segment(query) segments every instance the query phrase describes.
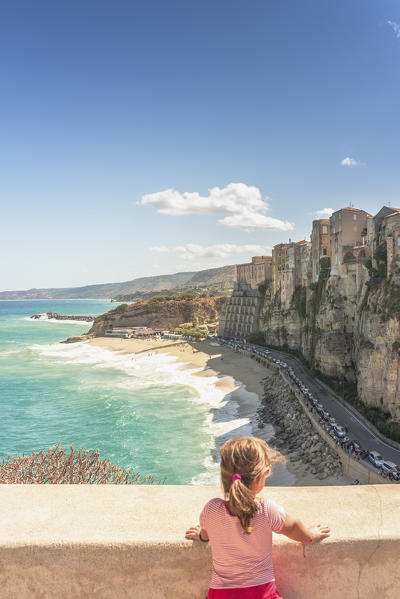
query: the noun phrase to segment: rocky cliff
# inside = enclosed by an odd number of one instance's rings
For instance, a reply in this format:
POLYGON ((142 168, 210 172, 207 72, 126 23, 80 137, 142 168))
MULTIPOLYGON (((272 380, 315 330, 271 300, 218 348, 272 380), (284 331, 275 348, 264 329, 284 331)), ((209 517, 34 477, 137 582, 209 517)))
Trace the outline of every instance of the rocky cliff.
POLYGON ((130 305, 124 304, 96 318, 89 333, 96 336, 103 336, 105 331, 113 327, 122 327, 145 326, 152 328, 160 328, 167 329, 175 327, 183 323, 192 323, 196 326, 218 320, 221 312, 226 308, 227 297, 211 298, 177 299, 158 301, 157 299, 144 302, 139 302, 130 305))
POLYGON ((363 405, 378 410, 383 416, 400 423, 400 276, 396 271, 388 280, 371 269, 371 262, 346 264, 340 277, 331 277, 329 269, 323 270, 318 283, 305 288, 296 288, 289 309, 282 309, 278 294, 274 297, 266 295, 259 323, 260 330, 264 333, 267 344, 298 351, 304 356, 312 368, 336 380, 356 384, 358 397, 363 405))

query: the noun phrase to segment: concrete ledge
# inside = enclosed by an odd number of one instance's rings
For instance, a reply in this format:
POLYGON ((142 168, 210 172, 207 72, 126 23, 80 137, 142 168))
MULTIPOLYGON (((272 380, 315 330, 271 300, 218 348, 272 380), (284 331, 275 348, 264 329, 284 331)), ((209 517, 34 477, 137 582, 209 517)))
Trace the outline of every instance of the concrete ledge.
MULTIPOLYGON (((197 524, 200 511, 207 499, 220 494, 216 487, 172 486, 77 486, 5 485, 0 487, 0 597, 9 599, 42 598, 68 598, 204 599, 208 588, 211 559, 209 545, 184 540, 184 531, 191 525, 197 524)), ((281 503, 291 515, 299 517, 308 525, 320 522, 330 524, 332 537, 322 543, 308 548, 306 560, 299 545, 279 535, 274 535, 274 560, 278 587, 285 599, 371 599, 397 599, 400 595, 400 488, 392 485, 373 486, 292 488, 266 488, 264 494, 281 503)))

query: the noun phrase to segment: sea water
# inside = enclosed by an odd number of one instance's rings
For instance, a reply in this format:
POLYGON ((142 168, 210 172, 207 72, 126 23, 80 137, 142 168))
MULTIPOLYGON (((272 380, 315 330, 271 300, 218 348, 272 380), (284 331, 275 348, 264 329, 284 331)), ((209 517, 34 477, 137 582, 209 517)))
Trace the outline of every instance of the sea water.
POLYGON ((91 324, 74 321, 31 320, 31 316, 37 313, 54 312, 71 315, 98 315, 117 306, 109 302, 98 300, 41 300, 37 301, 0 301, 0 454, 28 453, 52 447, 59 443, 66 447, 98 449, 102 457, 108 457, 113 464, 134 469, 144 475, 152 473, 157 481, 164 481, 168 484, 218 484, 217 448, 228 437, 238 431, 242 434, 251 434, 251 426, 247 418, 237 419, 237 403, 216 386, 217 377, 197 377, 196 370, 184 369, 171 355, 146 353, 130 355, 93 346, 87 343, 61 344, 62 339, 88 332, 91 324))

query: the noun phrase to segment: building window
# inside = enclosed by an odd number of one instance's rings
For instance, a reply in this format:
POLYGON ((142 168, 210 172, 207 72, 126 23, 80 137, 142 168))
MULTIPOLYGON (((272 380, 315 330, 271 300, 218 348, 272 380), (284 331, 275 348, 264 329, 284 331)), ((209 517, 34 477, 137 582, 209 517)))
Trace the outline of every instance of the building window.
POLYGON ((342 213, 340 212, 338 216, 340 220, 342 217, 342 213))
POLYGON ((400 248, 400 234, 397 238, 397 246, 399 246, 400 248))
POLYGON ((327 232, 327 227, 328 226, 324 225, 322 227, 322 234, 327 234, 328 230, 327 232))
MULTIPOLYGON (((327 249, 325 248, 323 248, 323 256, 326 256, 327 254, 327 249)), ((400 237, 398 238, 399 240, 400 238, 400 237)))
POLYGON ((353 220, 356 221, 357 219, 357 215, 355 214, 353 214, 353 220))

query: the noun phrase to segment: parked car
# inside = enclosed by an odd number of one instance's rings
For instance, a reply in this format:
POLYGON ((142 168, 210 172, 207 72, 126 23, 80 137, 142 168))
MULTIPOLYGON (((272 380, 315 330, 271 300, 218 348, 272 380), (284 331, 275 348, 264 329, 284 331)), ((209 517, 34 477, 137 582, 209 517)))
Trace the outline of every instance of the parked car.
POLYGON ((369 454, 368 458, 371 463, 378 468, 382 467, 384 461, 381 455, 376 451, 370 451, 369 454))
POLYGON ((393 462, 388 460, 384 460, 381 467, 384 472, 388 473, 391 471, 397 471, 397 465, 393 462))
POLYGON ((346 437, 346 433, 345 429, 341 426, 336 424, 334 427, 334 430, 337 436, 342 439, 346 437))

